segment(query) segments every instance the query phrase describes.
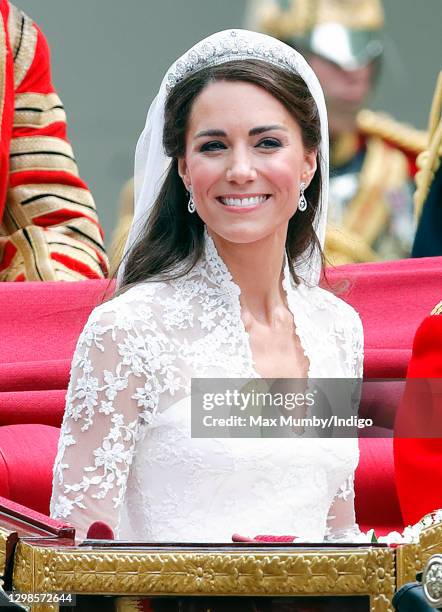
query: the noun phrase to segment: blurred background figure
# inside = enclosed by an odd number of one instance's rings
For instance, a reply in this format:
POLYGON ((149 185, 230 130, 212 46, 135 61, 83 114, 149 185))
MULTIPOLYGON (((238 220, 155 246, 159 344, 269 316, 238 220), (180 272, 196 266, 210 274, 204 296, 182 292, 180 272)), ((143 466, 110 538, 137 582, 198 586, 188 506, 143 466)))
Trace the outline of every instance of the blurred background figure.
POLYGON ((44 281, 98 279, 108 274, 108 263, 103 244, 103 235, 98 220, 94 202, 86 184, 79 177, 76 161, 67 136, 66 115, 61 101, 52 85, 49 48, 44 35, 30 18, 6 0, 0 0, 0 121, 0 281, 44 281))
POLYGON ((324 90, 329 114, 331 175, 330 188, 329 224, 326 245, 326 257, 334 264, 406 257, 410 255, 415 229, 412 198, 413 190, 412 177, 416 155, 426 143, 424 134, 400 124, 388 117, 363 109, 373 91, 381 65, 384 46, 382 35, 384 20, 383 8, 380 0, 249 0, 247 26, 274 36, 300 50, 304 54, 316 73, 324 90))
POLYGON ((442 70, 438 78, 429 119, 428 132, 428 140, 426 150, 419 155, 417 162, 419 170, 416 176, 417 188, 414 197, 416 209, 416 217, 419 223, 413 247, 412 256, 419 257, 438 256, 442 255, 442 166, 441 162, 442 150, 442 70))

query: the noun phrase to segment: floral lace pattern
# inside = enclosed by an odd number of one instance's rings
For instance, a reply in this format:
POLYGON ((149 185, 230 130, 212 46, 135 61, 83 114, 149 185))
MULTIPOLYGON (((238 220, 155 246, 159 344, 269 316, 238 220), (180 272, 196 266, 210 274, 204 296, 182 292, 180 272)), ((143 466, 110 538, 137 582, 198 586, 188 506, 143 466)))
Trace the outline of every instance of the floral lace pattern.
MULTIPOLYGON (((74 356, 66 407, 55 465, 51 516, 72 521, 81 537, 94 520, 106 521, 121 538, 156 541, 229 541, 233 532, 294 534, 312 542, 343 533, 355 533, 353 474, 358 460, 357 440, 249 439, 196 439, 190 437, 190 381, 192 377, 258 377, 248 336, 241 318, 240 291, 207 235, 204 256, 189 274, 175 281, 144 283, 94 309, 80 337, 74 356)), ((295 286, 285 265, 283 284, 302 347, 309 361, 309 377, 358 378, 362 373, 363 348, 362 327, 356 311, 333 295, 317 287, 295 286)))

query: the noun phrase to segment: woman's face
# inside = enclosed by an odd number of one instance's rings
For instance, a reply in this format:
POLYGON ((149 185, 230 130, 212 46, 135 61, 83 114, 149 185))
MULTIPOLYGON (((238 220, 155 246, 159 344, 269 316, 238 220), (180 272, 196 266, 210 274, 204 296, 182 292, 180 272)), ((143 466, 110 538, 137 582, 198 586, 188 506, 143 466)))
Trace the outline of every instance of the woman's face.
POLYGON ((197 211, 212 235, 217 235, 228 241, 240 243, 254 242, 277 232, 283 232, 285 238, 289 220, 297 211, 301 182, 310 183, 316 169, 316 151, 306 151, 303 146, 300 129, 296 121, 280 102, 264 89, 251 83, 219 81, 210 83, 195 100, 189 120, 184 157, 179 160, 179 171, 187 189, 192 188, 197 211))

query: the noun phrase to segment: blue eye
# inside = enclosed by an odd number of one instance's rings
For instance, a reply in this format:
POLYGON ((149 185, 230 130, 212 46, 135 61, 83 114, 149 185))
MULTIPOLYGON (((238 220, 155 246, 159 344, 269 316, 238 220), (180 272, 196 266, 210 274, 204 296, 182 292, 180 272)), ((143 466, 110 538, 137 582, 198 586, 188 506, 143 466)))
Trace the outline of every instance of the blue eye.
POLYGON ((203 152, 209 152, 222 150, 226 148, 226 147, 223 142, 217 141, 211 141, 206 143, 205 143, 200 147, 200 151, 203 152))
POLYGON ((255 146, 268 149, 273 148, 277 148, 282 146, 281 142, 278 139, 274 138, 264 138, 255 146))

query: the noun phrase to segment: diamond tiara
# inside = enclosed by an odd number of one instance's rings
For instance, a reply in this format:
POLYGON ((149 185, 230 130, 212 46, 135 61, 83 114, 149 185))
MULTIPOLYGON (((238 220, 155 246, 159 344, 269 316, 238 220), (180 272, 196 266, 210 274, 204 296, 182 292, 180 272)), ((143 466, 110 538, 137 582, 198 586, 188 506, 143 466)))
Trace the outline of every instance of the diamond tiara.
POLYGON ((170 68, 167 76, 166 90, 168 94, 173 87, 187 76, 205 67, 212 66, 234 60, 257 59, 277 65, 291 72, 298 73, 298 64, 296 54, 293 49, 282 43, 265 35, 261 35, 241 30, 231 30, 219 33, 219 40, 215 43, 204 40, 198 43, 170 68))

